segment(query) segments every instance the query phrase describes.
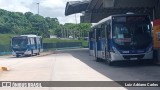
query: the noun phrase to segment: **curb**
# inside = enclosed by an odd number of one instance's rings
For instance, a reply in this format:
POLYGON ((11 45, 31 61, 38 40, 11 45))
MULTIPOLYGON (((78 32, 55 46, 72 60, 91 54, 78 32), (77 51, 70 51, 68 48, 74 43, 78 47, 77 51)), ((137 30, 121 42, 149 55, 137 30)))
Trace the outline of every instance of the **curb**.
POLYGON ((8 71, 8 68, 6 67, 0 67, 0 71, 8 71))
POLYGON ((47 55, 55 54, 55 52, 44 52, 42 53, 37 57, 49 56, 47 55))

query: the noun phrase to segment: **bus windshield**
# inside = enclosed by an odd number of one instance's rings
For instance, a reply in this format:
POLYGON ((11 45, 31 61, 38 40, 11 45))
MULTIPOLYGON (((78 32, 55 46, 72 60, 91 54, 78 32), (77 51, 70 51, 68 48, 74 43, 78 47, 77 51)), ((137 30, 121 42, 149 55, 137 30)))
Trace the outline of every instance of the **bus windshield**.
POLYGON ((25 48, 26 47, 28 42, 27 37, 16 37, 12 38, 12 47, 15 48, 25 48))
POLYGON ((113 33, 112 35, 113 41, 117 48, 118 47, 120 49, 124 50, 139 49, 143 49, 147 47, 148 47, 152 40, 151 35, 151 27, 150 23, 128 23, 122 22, 124 23, 114 23, 113 26, 113 33))

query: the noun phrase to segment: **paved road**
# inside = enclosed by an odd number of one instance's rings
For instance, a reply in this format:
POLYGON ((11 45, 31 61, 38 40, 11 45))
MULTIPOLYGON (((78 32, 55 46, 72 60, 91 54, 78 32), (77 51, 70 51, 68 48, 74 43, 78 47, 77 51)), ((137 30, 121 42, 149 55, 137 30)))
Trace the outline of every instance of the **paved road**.
MULTIPOLYGON (((116 64, 116 66, 109 66, 104 62, 96 62, 93 57, 92 57, 88 55, 88 52, 85 48, 81 50, 57 51, 56 53, 51 55, 39 57, 33 56, 35 57, 29 57, 15 58, 10 56, 8 57, 0 57, 0 66, 6 66, 11 69, 10 70, 6 72, 0 72, 0 81, 136 81, 160 81, 160 66, 147 64, 147 63, 143 64, 136 62, 124 62, 126 63, 121 62, 116 64)), ((1 88, 1 90, 28 90, 26 89, 32 90, 30 89, 37 90, 88 90, 117 90, 121 90, 129 89, 136 90, 134 89, 144 90, 148 90, 152 89, 155 90, 159 90, 160 88, 141 88, 115 87, 62 87, 51 87, 53 88, 48 87, 46 88, 1 88)))

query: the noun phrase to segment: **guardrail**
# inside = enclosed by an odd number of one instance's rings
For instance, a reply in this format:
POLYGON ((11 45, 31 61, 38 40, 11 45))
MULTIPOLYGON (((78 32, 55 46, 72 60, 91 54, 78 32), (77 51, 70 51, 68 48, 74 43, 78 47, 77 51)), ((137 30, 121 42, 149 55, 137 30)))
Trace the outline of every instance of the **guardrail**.
POLYGON ((61 48, 74 47, 82 47, 82 42, 59 42, 57 43, 43 43, 43 47, 44 49, 57 48, 61 48))
MULTIPOLYGON (((59 49, 62 48, 60 49, 67 48, 71 48, 78 47, 82 47, 82 42, 59 42, 55 43, 43 43, 43 47, 44 51, 46 51, 52 49, 59 49)), ((10 45, 0 45, 0 55, 12 54, 11 53, 11 49, 10 45)))

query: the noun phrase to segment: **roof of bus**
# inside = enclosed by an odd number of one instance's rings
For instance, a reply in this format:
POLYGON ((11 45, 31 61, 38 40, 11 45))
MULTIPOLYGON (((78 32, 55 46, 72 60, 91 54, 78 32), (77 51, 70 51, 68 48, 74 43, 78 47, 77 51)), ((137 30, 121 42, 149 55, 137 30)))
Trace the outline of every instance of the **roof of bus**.
POLYGON ((29 34, 31 35, 26 35, 14 36, 17 37, 25 36, 28 37, 42 37, 40 36, 35 35, 29 34))
POLYGON ((120 14, 116 15, 112 15, 101 20, 97 23, 90 27, 93 28, 99 25, 100 24, 104 23, 105 22, 110 19, 112 19, 112 17, 121 16, 134 16, 143 15, 147 15, 145 14, 120 14))

